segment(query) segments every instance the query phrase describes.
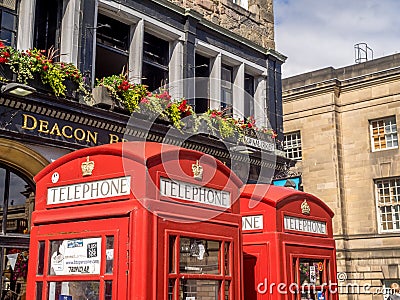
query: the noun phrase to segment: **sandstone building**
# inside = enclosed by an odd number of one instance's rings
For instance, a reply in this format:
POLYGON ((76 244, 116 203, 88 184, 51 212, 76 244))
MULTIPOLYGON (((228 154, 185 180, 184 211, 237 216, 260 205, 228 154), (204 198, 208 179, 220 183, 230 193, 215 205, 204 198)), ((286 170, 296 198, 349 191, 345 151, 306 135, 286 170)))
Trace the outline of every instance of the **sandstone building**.
POLYGON ((383 299, 378 289, 400 280, 400 167, 397 124, 400 117, 400 53, 365 62, 337 69, 331 67, 283 79, 284 144, 288 157, 298 160, 296 167, 296 172, 302 172, 303 191, 311 193, 324 200, 335 213, 334 222, 334 235, 336 240, 338 272, 343 272, 341 285, 356 284, 361 287, 365 284, 372 285, 370 292, 358 291, 352 287, 342 289, 340 297, 346 299, 383 299), (374 290, 379 294, 373 295, 374 290))

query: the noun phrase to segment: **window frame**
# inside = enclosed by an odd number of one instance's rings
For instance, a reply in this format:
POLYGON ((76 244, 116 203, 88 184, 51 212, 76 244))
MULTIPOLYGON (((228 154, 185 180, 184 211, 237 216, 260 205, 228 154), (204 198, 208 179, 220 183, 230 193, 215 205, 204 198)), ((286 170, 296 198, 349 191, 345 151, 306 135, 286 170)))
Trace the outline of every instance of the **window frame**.
POLYGON ((1 21, 0 28, 0 35, 4 28, 4 30, 13 34, 13 40, 8 43, 6 42, 5 44, 9 45, 15 48, 17 47, 18 36, 19 24, 19 1, 15 1, 15 8, 14 10, 9 7, 2 5, 0 5, 0 15, 1 13, 0 20, 1 21), (14 29, 10 29, 5 27, 3 27, 3 12, 5 12, 15 17, 14 29))
POLYGON ((145 30, 143 34, 143 40, 142 49, 143 49, 141 69, 142 75, 140 80, 142 84, 145 78, 145 74, 142 73, 145 68, 152 68, 157 70, 157 73, 162 73, 167 76, 161 76, 166 78, 164 84, 162 81, 159 86, 150 87, 150 84, 143 83, 149 86, 149 90, 152 92, 164 86, 168 86, 170 82, 171 74, 171 41, 154 34, 155 33, 145 30), (162 41, 167 48, 162 51, 162 56, 166 55, 166 60, 165 64, 162 63, 155 60, 152 60, 147 57, 146 53, 149 53, 151 55, 158 56, 148 51, 149 49, 145 47, 145 38, 152 40, 153 39, 162 41))
MULTIPOLYGON (((8 217, 7 219, 8 212, 9 200, 9 193, 5 188, 4 194, 0 196, 0 200, 2 196, 3 198, 2 226, 0 231, 0 235, 6 237, 11 235, 12 236, 29 237, 29 235, 16 233, 7 233, 7 225, 8 217)), ((0 163, 0 169, 5 169, 5 181, 4 186, 9 188, 11 180, 11 173, 17 176, 25 182, 35 195, 35 187, 34 183, 21 173, 21 172, 2 163, 0 163)), ((32 225, 28 224, 28 228, 32 225)))
POLYGON ((396 120, 396 116, 391 116, 375 119, 369 120, 370 139, 371 147, 371 152, 376 152, 394 149, 399 149, 398 142, 398 133, 396 120), (391 142, 397 141, 397 146, 387 147, 388 142, 391 142), (378 132, 376 138, 374 134, 374 129, 379 131, 379 129, 383 129, 383 133, 378 132), (383 121, 383 126, 381 126, 373 127, 374 123, 378 123, 383 121), (379 148, 375 148, 375 143, 374 139, 378 138, 379 148), (390 132, 386 133, 386 128, 388 125, 390 128, 390 132), (390 135, 392 139, 388 141, 387 137, 390 135), (386 148, 381 148, 384 141, 385 147, 386 148), (395 131, 392 130, 393 124, 395 127, 395 131), (384 137, 383 143, 382 141, 384 137))
POLYGON ((383 178, 375 179, 374 183, 375 193, 375 198, 377 218, 378 233, 395 233, 400 232, 400 177, 392 177, 390 178, 383 178), (391 221, 386 220, 384 222, 383 217, 385 215, 390 215, 386 213, 388 212, 383 213, 381 207, 390 208, 391 221), (389 194, 383 195, 385 201, 381 202, 381 195, 378 189, 388 189, 389 194), (378 187, 378 184, 382 184, 385 183, 389 185, 381 188, 378 187), (397 204, 392 199, 392 197, 397 198, 397 204), (392 224, 392 229, 387 229, 389 224, 392 224), (390 183, 394 180, 395 184, 393 187, 390 183), (384 229, 384 223, 386 223, 386 229, 384 229), (397 205, 397 213, 395 209, 395 208, 397 205), (396 220, 396 213, 398 218, 396 220), (392 193, 393 189, 395 193, 392 193), (395 228, 397 222, 397 228, 395 228))
POLYGON ((233 68, 233 101, 234 116, 240 118, 245 118, 244 114, 243 102, 246 98, 245 93, 245 85, 244 78, 246 74, 254 77, 254 95, 253 99, 254 105, 254 116, 259 126, 267 126, 266 116, 264 116, 266 108, 265 90, 267 83, 267 75, 268 71, 267 67, 262 66, 219 47, 209 44, 201 39, 196 38, 195 43, 196 46, 195 53, 210 58, 210 73, 209 94, 210 98, 209 105, 209 109, 221 109, 221 102, 222 86, 221 82, 222 72, 222 66, 227 66, 233 68))
MULTIPOLYGON (((167 83, 171 84, 180 81, 183 77, 183 52, 180 47, 176 47, 175 44, 182 43, 185 39, 185 33, 176 28, 162 22, 149 15, 140 12, 135 9, 119 3, 105 0, 98 0, 97 13, 105 14, 111 18, 115 18, 130 26, 132 34, 129 46, 128 56, 129 74, 129 79, 136 83, 142 83, 143 55, 143 37, 145 32, 169 43, 168 78, 167 83), (141 44, 137 43, 141 40, 141 44)), ((183 85, 179 83, 176 86, 174 85, 170 92, 173 97, 178 98, 182 97, 183 89, 183 85)), ((93 55, 93 66, 94 64, 96 55, 93 55)), ((91 74, 95 74, 94 66, 91 74)))
POLYGON ((283 148, 286 154, 286 157, 292 159, 300 161, 302 160, 302 149, 301 132, 299 129, 298 131, 294 131, 286 133, 284 133, 284 135, 283 148), (288 144, 287 137, 290 136, 292 137, 295 136, 297 137, 295 139, 291 138, 291 146, 289 149, 287 146, 287 142, 288 144), (293 141, 298 141, 300 142, 295 145, 294 145, 293 141), (290 151, 292 157, 290 157, 289 152, 290 151))
POLYGON ((248 0, 232 0, 232 3, 241 7, 246 10, 250 9, 249 8, 249 5, 248 0))
POLYGON ((233 114, 234 108, 234 88, 235 80, 234 67, 224 63, 222 63, 221 66, 221 91, 220 100, 221 110, 226 111, 224 112, 230 116, 234 115, 233 114), (224 71, 229 73, 229 80, 225 80, 223 77, 224 71), (229 102, 223 100, 224 98, 224 94, 228 95, 229 93, 230 97, 230 98, 229 102))
POLYGON ((323 255, 320 256, 303 254, 298 254, 294 255, 291 255, 291 269, 292 267, 291 276, 291 282, 296 284, 297 288, 297 292, 292 294, 291 299, 296 300, 301 300, 303 292, 314 292, 323 291, 326 299, 332 299, 332 293, 328 287, 328 283, 332 280, 331 267, 332 262, 330 257, 323 255), (313 285, 309 283, 303 286, 300 282, 301 275, 300 264, 300 260, 307 260, 311 261, 316 260, 321 261, 323 264, 322 278, 320 279, 322 283, 318 285, 313 285))
POLYGON ((86 231, 81 231, 84 220, 75 223, 60 223, 43 226, 39 234, 36 227, 35 239, 37 246, 33 245, 33 249, 42 247, 40 251, 33 251, 30 258, 35 262, 30 265, 32 269, 29 271, 31 275, 30 280, 34 281, 36 293, 40 289, 40 295, 37 294, 35 299, 48 299, 49 289, 50 283, 71 282, 78 282, 99 281, 99 295, 103 300, 107 289, 107 284, 111 282, 112 299, 116 299, 126 291, 126 281, 117 279, 128 271, 128 256, 126 255, 128 248, 128 226, 129 222, 128 218, 115 218, 108 220, 93 220, 84 226, 86 231), (91 274, 61 274, 57 275, 50 272, 51 266, 51 258, 52 242, 74 240, 92 239, 93 238, 100 238, 100 253, 99 272, 91 274), (107 250, 112 249, 108 247, 107 240, 109 237, 113 237, 113 252, 112 259, 107 258, 107 250), (65 224, 69 224, 70 232, 65 232, 65 224), (110 221, 114 225, 112 229, 109 228, 110 221), (111 266, 106 264, 111 260, 111 266))
POLYGON ((232 237, 224 236, 214 236, 207 234, 194 234, 189 232, 185 232, 172 230, 167 230, 164 239, 166 247, 167 269, 165 281, 166 282, 168 299, 178 300, 182 281, 185 280, 214 281, 219 282, 219 288, 218 292, 220 299, 224 298, 233 299, 234 271, 234 240, 232 237), (218 273, 204 273, 182 272, 180 269, 181 260, 180 259, 181 252, 180 248, 181 244, 180 242, 181 238, 197 240, 195 239, 219 242, 220 246, 218 252, 218 273), (175 265, 171 267, 171 262, 175 265), (171 240, 173 244, 171 248, 171 240))
POLYGON ((255 117, 255 77, 247 72, 245 72, 244 77, 244 88, 243 88, 245 92, 244 103, 244 107, 243 114, 244 118, 255 117))

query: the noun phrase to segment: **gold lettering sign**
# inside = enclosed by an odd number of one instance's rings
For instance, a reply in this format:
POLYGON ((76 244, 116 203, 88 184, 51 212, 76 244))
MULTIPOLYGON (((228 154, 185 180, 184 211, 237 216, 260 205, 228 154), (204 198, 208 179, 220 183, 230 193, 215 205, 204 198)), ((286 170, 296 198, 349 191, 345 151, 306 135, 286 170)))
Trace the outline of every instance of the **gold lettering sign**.
MULTIPOLYGON (((56 136, 74 140, 77 142, 82 142, 91 143, 95 145, 99 145, 98 138, 99 133, 88 129, 84 129, 79 127, 74 127, 73 124, 69 125, 63 125, 63 126, 56 122, 48 120, 40 119, 39 118, 29 114, 22 114, 23 119, 21 129, 28 131, 35 132, 42 134, 46 134, 50 136, 56 136)), ((127 142, 128 140, 121 137, 112 133, 108 133, 108 143, 127 142)))
POLYGON ((98 135, 98 132, 93 132, 89 130, 85 130, 81 128, 74 128, 69 125, 65 125, 61 127, 57 122, 51 123, 49 121, 45 120, 38 119, 34 116, 27 114, 23 114, 23 124, 21 128, 25 130, 34 131, 44 134, 52 135, 61 136, 68 139, 74 139, 77 141, 83 141, 97 145, 98 141, 97 139, 98 135))

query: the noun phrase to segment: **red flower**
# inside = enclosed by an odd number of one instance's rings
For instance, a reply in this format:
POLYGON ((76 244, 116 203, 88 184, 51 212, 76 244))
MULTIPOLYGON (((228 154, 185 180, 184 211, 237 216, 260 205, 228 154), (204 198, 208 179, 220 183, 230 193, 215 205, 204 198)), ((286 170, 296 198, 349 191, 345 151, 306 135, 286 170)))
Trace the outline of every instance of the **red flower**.
POLYGON ((159 94, 155 96, 159 99, 165 100, 169 100, 171 99, 171 95, 168 95, 170 94, 166 91, 165 91, 161 94, 159 94))
POLYGON ((0 63, 4 63, 7 62, 7 58, 4 57, 0 57, 0 63))
POLYGON ((5 47, 4 43, 0 41, 0 49, 5 48, 5 47))
POLYGON ((187 100, 183 100, 179 106, 178 105, 178 109, 182 112, 184 112, 188 109, 187 104, 187 100))
POLYGON ((44 71, 47 71, 49 67, 46 65, 45 65, 42 67, 44 71))

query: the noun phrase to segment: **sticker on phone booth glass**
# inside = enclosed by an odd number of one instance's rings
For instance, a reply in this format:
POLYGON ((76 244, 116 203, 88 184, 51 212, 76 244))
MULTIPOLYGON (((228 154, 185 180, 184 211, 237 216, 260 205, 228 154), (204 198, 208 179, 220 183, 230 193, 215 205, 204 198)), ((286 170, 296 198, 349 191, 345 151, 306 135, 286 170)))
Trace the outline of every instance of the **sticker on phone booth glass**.
POLYGON ((51 241, 50 275, 79 275, 100 274, 101 248, 101 238, 88 238, 86 239, 79 239, 55 241, 51 241))

